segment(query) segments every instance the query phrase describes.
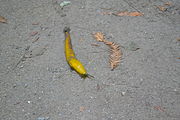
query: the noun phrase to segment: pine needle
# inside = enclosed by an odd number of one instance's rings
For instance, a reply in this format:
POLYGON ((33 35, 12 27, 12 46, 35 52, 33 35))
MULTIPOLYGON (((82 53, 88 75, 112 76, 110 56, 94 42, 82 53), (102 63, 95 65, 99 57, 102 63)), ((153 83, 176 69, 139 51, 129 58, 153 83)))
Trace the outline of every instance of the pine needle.
POLYGON ((116 43, 105 40, 104 34, 100 32, 98 32, 94 34, 94 38, 99 42, 104 42, 104 44, 108 45, 110 49, 109 61, 111 69, 112 70, 113 70, 119 65, 122 55, 122 51, 120 50, 120 46, 116 43))

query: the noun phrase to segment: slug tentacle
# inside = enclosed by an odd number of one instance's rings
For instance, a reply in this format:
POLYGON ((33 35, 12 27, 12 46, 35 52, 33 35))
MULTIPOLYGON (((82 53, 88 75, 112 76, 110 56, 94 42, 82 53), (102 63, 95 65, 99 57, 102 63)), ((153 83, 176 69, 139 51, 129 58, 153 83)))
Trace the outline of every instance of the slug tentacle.
POLYGON ((70 28, 69 27, 65 27, 63 31, 65 33, 66 32, 70 32, 70 28))

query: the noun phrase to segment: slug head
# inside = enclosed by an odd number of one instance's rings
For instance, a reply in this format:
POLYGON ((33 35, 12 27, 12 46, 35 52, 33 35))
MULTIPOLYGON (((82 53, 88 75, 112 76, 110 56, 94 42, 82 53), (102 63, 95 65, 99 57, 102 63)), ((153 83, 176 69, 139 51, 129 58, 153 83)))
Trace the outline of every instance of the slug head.
POLYGON ((66 32, 70 32, 70 28, 69 27, 65 27, 63 31, 65 33, 66 32))

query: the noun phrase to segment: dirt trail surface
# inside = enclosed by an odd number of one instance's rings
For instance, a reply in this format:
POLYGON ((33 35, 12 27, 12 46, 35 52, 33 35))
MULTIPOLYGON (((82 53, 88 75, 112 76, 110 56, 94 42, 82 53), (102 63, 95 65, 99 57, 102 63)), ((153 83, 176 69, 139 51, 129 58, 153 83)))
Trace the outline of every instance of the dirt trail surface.
POLYGON ((6 19, 8 23, 0 23, 0 119, 3 120, 179 120, 180 116, 180 26, 180 0, 131 0, 72 0, 70 4, 61 8, 60 4, 63 0, 0 0, 0 15, 6 19), (64 39, 63 28, 68 25, 71 29, 72 44, 77 57, 85 66, 89 74, 91 74, 96 78, 83 80, 78 74, 71 70, 66 62, 64 52, 64 39), (96 32, 101 32, 105 34, 107 40, 115 42, 123 46, 127 46, 132 42, 138 45, 140 49, 133 51, 128 49, 122 48, 123 55, 120 65, 111 72, 108 61, 109 54, 107 46, 96 41, 91 34, 96 32), (111 14, 103 14, 110 12, 120 12, 118 11, 139 12, 144 14, 141 16, 119 16, 111 14), (90 44, 98 44, 99 46, 93 46, 90 44))

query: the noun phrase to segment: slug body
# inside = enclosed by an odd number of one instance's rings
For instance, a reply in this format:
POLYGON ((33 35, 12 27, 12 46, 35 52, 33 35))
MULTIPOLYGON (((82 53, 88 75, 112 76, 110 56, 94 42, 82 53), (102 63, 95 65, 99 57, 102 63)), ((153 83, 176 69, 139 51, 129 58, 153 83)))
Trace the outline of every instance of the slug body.
POLYGON ((65 43, 64 47, 65 45, 65 54, 66 60, 70 67, 77 72, 80 76, 84 78, 89 77, 94 77, 90 75, 89 75, 81 62, 78 60, 77 59, 73 50, 71 41, 70 32, 70 28, 66 27, 64 29, 65 36, 65 40, 64 45, 65 43))

